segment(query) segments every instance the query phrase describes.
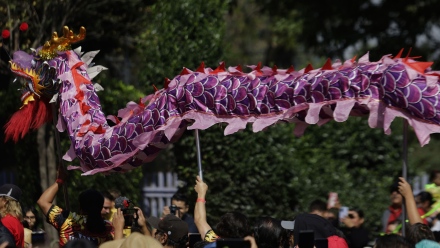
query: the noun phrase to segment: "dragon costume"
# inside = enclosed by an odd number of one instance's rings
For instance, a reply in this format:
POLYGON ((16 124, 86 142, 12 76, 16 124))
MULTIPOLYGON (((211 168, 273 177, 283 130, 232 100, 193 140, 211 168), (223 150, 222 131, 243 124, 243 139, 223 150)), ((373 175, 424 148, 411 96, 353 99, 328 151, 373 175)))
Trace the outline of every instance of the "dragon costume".
POLYGON ((391 122, 397 117, 405 118, 413 128, 422 146, 428 144, 431 133, 440 133, 439 72, 429 70, 432 62, 419 62, 400 53, 396 56, 385 56, 377 62, 370 62, 367 54, 359 59, 333 63, 329 59, 322 68, 314 69, 310 66, 300 70, 250 66, 251 72, 245 74, 240 66, 226 68, 222 62, 217 69, 205 68, 203 63, 194 72, 186 68, 172 80, 166 82, 165 87, 142 99, 139 103, 131 102, 115 116, 105 116, 96 93, 101 87, 90 80, 105 67, 92 66, 91 62, 96 52, 82 54, 80 49, 71 50, 70 45, 85 38, 85 29, 81 28, 77 36, 65 26, 62 37, 54 33, 51 40, 31 54, 20 51, 14 53, 11 63, 11 71, 23 79, 23 106, 6 125, 6 136, 16 141, 30 129, 34 129, 52 117, 48 108, 49 102, 55 102, 59 105, 57 129, 61 132, 67 131, 71 141, 71 147, 63 158, 68 161, 79 158, 80 167, 69 166, 69 169, 81 169, 86 175, 130 170, 154 159, 162 149, 179 138, 185 129, 206 129, 217 123, 226 123, 225 136, 245 128, 248 123, 253 123, 253 131, 257 132, 280 121, 295 122, 295 135, 301 135, 309 124, 321 125, 331 120, 343 122, 350 116, 367 115, 370 127, 383 129, 389 135, 391 122), (117 124, 111 127, 105 119, 112 119, 117 124))

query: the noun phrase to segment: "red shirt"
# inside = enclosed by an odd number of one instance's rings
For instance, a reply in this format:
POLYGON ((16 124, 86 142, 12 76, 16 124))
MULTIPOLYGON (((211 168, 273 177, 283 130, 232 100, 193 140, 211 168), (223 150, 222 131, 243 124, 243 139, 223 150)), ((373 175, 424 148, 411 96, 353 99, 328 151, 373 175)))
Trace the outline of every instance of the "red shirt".
MULTIPOLYGON (((389 206, 390 215, 388 221, 388 225, 400 218, 400 216, 402 213, 402 208, 398 208, 396 209, 389 206)), ((419 215, 422 216, 425 214, 422 208, 417 208, 419 215)), ((426 219, 423 219, 423 224, 429 225, 426 219)))
POLYGON ((20 248, 24 247, 24 228, 21 222, 16 218, 11 215, 8 214, 2 218, 1 221, 2 223, 12 234, 16 243, 15 245, 20 248))

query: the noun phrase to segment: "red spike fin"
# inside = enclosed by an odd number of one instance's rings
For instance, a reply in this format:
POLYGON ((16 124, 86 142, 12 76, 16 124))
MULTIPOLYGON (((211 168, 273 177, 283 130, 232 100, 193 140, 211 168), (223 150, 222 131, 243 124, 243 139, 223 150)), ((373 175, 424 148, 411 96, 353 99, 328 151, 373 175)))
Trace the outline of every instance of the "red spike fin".
POLYGON ((313 68, 311 64, 308 64, 305 69, 304 72, 304 73, 308 73, 309 71, 313 70, 313 68))
POLYGON ((403 53, 404 49, 402 48, 399 52, 394 58, 396 59, 401 58, 401 57, 403 53))
POLYGON ((260 61, 257 65, 257 67, 255 69, 256 73, 257 71, 257 76, 259 76, 263 75, 262 71, 261 70, 261 63, 260 61))
POLYGON ((289 74, 290 73, 294 72, 295 70, 293 65, 291 65, 287 71, 285 72, 289 74))
POLYGON ((187 68, 183 68, 183 69, 180 74, 180 75, 184 75, 191 74, 191 70, 190 72, 187 68))
POLYGON ((277 74, 277 69, 278 69, 276 65, 275 64, 272 68, 273 74, 277 74))
POLYGON ((142 98, 139 98, 139 104, 138 104, 141 108, 145 108, 145 104, 143 103, 142 102, 142 98))
POLYGON ((168 89, 169 83, 170 83, 170 79, 166 78, 165 79, 164 84, 164 88, 167 89, 168 89))
POLYGON ((203 60, 199 66, 196 71, 199 72, 204 73, 205 71, 205 62, 204 64, 203 60))
POLYGON ((225 67, 225 63, 223 62, 219 63, 221 64, 213 71, 209 73, 212 74, 217 74, 221 72, 225 72, 226 71, 225 67))
POLYGON ((241 65, 239 65, 236 67, 236 71, 237 70, 241 72, 243 72, 241 65))
POLYGON ((357 57, 357 55, 353 56, 353 58, 351 60, 352 63, 354 63, 357 57))
POLYGON ((333 70, 332 63, 330 58, 328 58, 325 63, 321 69, 324 70, 333 70))
POLYGON ((158 88, 153 84, 154 91, 157 92, 158 90, 158 88))
POLYGON ((409 66, 421 74, 424 74, 427 69, 432 66, 433 62, 415 62, 411 63, 405 63, 409 66))
POLYGON ((412 50, 412 47, 410 47, 410 48, 407 55, 403 60, 405 63, 407 61, 412 50))

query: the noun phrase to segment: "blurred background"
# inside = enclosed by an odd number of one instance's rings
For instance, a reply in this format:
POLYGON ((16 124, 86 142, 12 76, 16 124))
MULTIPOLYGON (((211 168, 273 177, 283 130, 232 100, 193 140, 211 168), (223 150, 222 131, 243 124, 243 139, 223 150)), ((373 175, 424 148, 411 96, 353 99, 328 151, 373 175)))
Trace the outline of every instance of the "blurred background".
MULTIPOLYGON (((222 60, 228 66, 261 64, 281 68, 294 66, 298 71, 310 63, 316 68, 322 66, 327 58, 344 60, 370 52, 370 61, 377 61, 384 55, 397 54, 401 48, 412 49, 411 55, 434 63, 433 69, 439 69, 440 43, 440 0, 369 0, 296 1, 288 0, 178 0, 170 1, 128 0, 102 0, 12 1, 0 0, 0 29, 10 31, 10 36, 2 41, 0 68, 0 122, 2 126, 21 105, 18 84, 14 84, 8 65, 9 55, 14 51, 40 47, 56 31, 60 33, 64 24, 77 32, 82 25, 87 29, 86 39, 73 47, 81 46, 83 51, 101 50, 94 62, 109 68, 93 80, 106 89, 98 93, 105 113, 114 114, 127 103, 154 92, 153 85, 161 89, 165 78, 173 78, 185 67, 195 70, 202 61, 209 67, 216 68, 222 60), (22 31, 19 27, 25 21, 29 29, 22 31)), ((253 133, 250 129, 228 136, 223 135, 224 126, 219 125, 200 132, 202 160, 205 181, 210 185, 207 203, 209 223, 216 223, 219 217, 227 211, 238 210, 253 218, 260 216, 270 216, 282 219, 291 219, 296 213, 306 211, 310 202, 316 199, 327 200, 328 192, 337 192, 342 205, 361 208, 365 211, 366 225, 372 232, 379 231, 381 213, 389 204, 389 187, 402 170, 402 138, 403 122, 397 119, 392 126, 393 133, 387 137, 383 131, 369 128, 366 118, 352 118, 342 123, 331 122, 322 126, 310 126, 301 138, 293 136, 293 124, 278 123, 263 132, 253 133)), ((76 199, 80 191, 91 187, 100 190, 116 188, 138 205, 148 214, 159 215, 162 206, 168 204, 172 194, 178 190, 189 195, 192 208, 197 198, 193 189, 197 168, 196 150, 193 131, 187 131, 179 141, 163 152, 154 162, 124 174, 81 176, 79 171, 69 171, 70 179, 67 183, 70 201, 69 209, 78 210, 76 199)), ((57 162, 53 125, 49 124, 16 143, 0 141, 0 185, 12 181, 24 190, 22 205, 33 206, 43 190, 54 182, 57 162)), ((438 135, 432 135, 430 144, 421 148, 411 130, 409 134, 409 178, 422 177, 435 168, 439 168, 437 148, 440 144, 438 135)), ((69 149, 69 139, 62 133, 63 154, 69 149)), ((60 191, 57 203, 63 206, 64 200, 60 191)), ((64 165, 78 165, 76 161, 64 165)), ((0 131, 0 140, 5 138, 0 131)))

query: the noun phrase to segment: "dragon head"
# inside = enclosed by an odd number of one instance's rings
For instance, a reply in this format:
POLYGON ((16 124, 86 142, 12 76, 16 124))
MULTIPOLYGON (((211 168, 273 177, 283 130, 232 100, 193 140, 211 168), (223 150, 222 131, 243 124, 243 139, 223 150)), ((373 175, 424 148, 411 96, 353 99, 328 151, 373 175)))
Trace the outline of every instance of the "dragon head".
POLYGON ((66 25, 63 29, 63 36, 58 37, 56 32, 53 33, 51 39, 38 49, 33 49, 31 54, 21 51, 14 52, 13 58, 10 62, 11 70, 20 79, 21 85, 21 99, 23 106, 12 116, 10 120, 5 126, 6 140, 11 138, 16 142, 20 137, 23 138, 26 133, 31 129, 36 129, 46 122, 50 121, 52 116, 49 106, 49 102, 56 102, 60 84, 58 77, 64 70, 62 65, 65 60, 63 53, 71 49, 71 44, 84 39, 86 31, 82 26, 78 35, 75 35, 66 25))

